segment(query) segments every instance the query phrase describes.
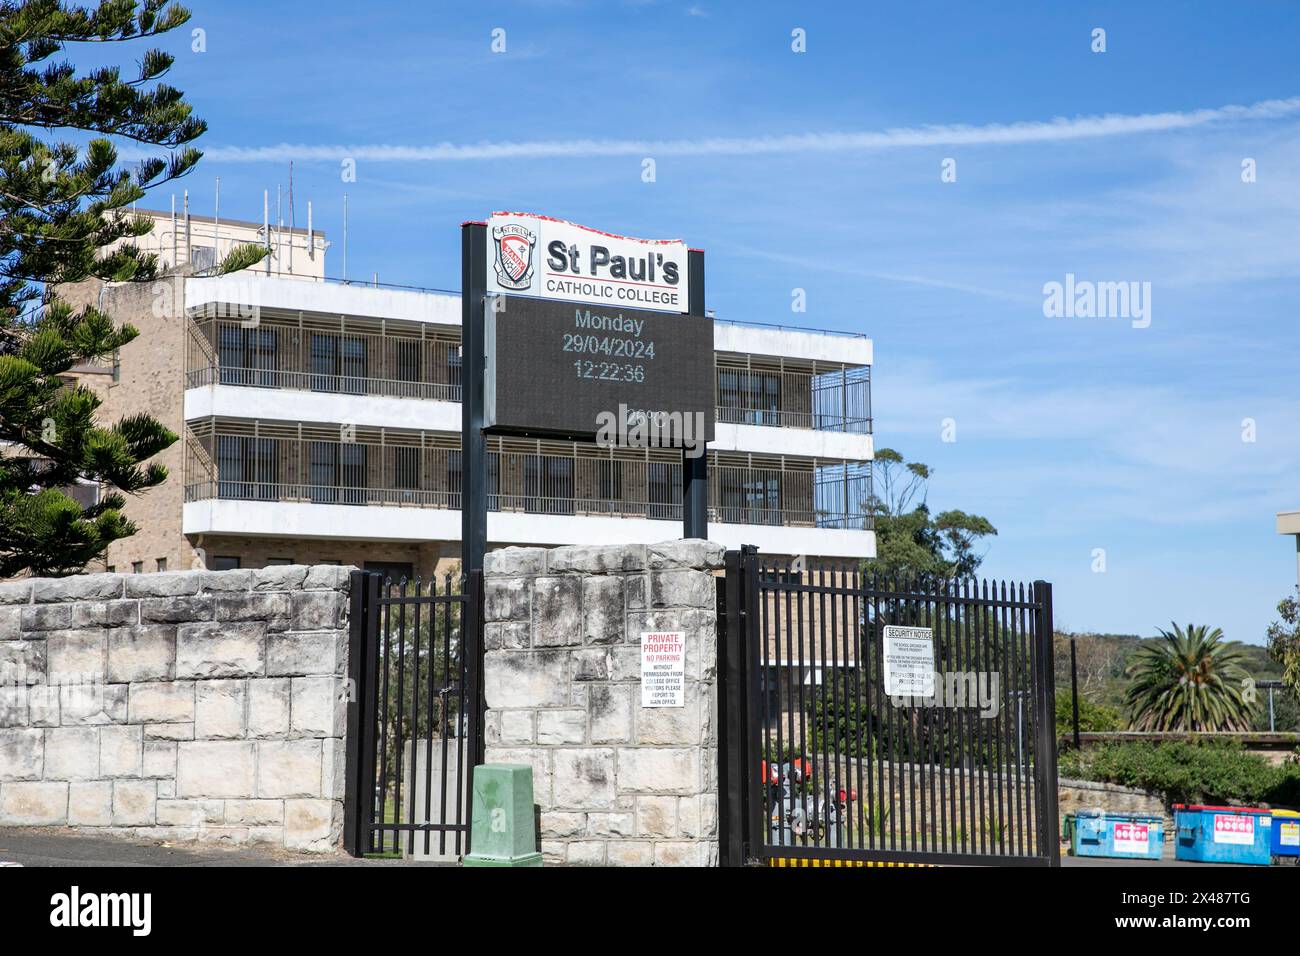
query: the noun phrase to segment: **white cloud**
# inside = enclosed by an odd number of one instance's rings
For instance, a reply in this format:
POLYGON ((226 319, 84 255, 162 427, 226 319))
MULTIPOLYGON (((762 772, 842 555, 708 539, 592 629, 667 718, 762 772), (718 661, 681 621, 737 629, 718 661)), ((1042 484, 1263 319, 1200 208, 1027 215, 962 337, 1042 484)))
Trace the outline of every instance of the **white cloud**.
POLYGON ((481 160, 603 157, 636 155, 677 156, 737 155, 844 152, 939 146, 1045 143, 1179 130, 1229 122, 1275 120, 1300 114, 1300 96, 1245 105, 1233 105, 1189 111, 1136 114, 1110 114, 1004 124, 968 125, 938 125, 870 131, 813 133, 752 137, 716 137, 672 140, 586 139, 481 142, 469 144, 443 143, 425 146, 378 144, 327 145, 285 144, 258 147, 218 146, 204 150, 208 159, 229 162, 337 161, 344 157, 373 162, 448 162, 481 160))
POLYGON ((959 441, 951 449, 950 478, 960 469, 963 494, 1073 501, 1072 507, 1043 518, 1045 529, 1120 515, 1146 525, 1185 525, 1191 522, 1250 522, 1283 507, 1300 463, 1300 437, 1287 425, 1300 417, 1300 402, 1288 397, 1207 392, 1193 396, 1165 384, 1128 382, 1121 386, 1088 380, 1032 385, 1011 378, 960 378, 934 362, 899 360, 874 375, 873 402, 882 426, 876 436, 878 447, 897 447, 906 454, 920 441, 937 441, 941 420, 952 415, 957 420, 959 441), (1260 422, 1257 444, 1240 440, 1243 408, 1260 422), (990 469, 1005 461, 1006 472, 990 473, 990 469), (1033 457, 1022 452, 1031 447, 1041 450, 1033 457))

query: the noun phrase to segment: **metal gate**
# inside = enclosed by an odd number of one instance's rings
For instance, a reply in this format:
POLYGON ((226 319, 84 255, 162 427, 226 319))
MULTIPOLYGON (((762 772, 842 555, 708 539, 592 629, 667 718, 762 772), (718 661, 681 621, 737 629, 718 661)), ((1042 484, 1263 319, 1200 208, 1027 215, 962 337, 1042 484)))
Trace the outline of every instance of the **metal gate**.
POLYGON ((353 572, 351 579, 351 609, 344 848, 354 856, 377 854, 450 859, 469 852, 471 768, 482 761, 481 639, 472 622, 480 620, 482 594, 482 572, 427 582, 385 579, 377 573, 353 572))
POLYGON ((726 555, 726 577, 719 580, 720 766, 721 857, 724 865, 784 862, 1059 865, 1050 585, 962 580, 907 582, 845 570, 808 570, 761 561, 755 548, 726 555))

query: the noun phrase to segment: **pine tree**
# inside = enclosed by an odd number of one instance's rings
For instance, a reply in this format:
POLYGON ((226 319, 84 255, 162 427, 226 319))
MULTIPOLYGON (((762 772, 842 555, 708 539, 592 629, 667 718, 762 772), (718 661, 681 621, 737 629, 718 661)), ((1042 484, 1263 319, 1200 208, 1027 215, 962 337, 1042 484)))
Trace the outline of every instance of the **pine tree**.
MULTIPOLYGON (((89 7, 57 0, 0 1, 0 576, 75 573, 103 554, 110 542, 133 534, 137 528, 122 514, 126 494, 138 494, 166 480, 166 468, 148 460, 176 441, 178 436, 145 414, 106 425, 96 420, 99 398, 88 389, 59 379, 78 364, 104 359, 137 337, 139 331, 90 306, 77 311, 56 296, 58 285, 92 279, 118 282, 151 280, 160 272, 156 255, 141 252, 132 241, 150 232, 151 222, 128 211, 150 188, 187 174, 202 155, 191 143, 207 129, 178 90, 158 81, 171 68, 173 56, 153 48, 144 53, 134 77, 111 65, 80 73, 63 56, 70 45, 140 40, 173 30, 190 19, 187 9, 163 0, 105 0, 89 7), (120 168, 115 140, 159 148, 160 155, 120 168), (80 480, 102 485, 98 503, 84 507, 64 491, 80 480), (41 139, 41 135, 80 139, 80 143, 41 139)), ((217 271, 236 271, 257 262, 265 253, 257 246, 241 246, 229 253, 217 271)))

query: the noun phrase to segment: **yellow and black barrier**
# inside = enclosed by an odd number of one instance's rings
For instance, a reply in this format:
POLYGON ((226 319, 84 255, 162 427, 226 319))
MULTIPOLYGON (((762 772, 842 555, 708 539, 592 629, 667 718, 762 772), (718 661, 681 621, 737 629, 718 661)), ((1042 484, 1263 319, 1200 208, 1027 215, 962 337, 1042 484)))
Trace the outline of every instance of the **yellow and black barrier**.
POLYGON ((890 868, 901 867, 913 868, 922 867, 934 867, 935 864, 909 862, 853 860, 836 858, 783 857, 774 857, 766 859, 766 864, 770 867, 886 867, 890 868))

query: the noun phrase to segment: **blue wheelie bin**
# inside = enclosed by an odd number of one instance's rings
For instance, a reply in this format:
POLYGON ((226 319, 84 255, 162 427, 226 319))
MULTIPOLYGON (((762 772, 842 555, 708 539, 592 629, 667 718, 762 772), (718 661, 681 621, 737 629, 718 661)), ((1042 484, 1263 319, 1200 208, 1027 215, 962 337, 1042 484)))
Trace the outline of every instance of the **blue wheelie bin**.
POLYGON ((1075 815, 1071 832, 1071 854, 1075 856, 1107 857, 1158 860, 1162 857, 1164 838, 1164 822, 1160 816, 1114 813, 1097 810, 1081 810, 1075 815))
POLYGON ((1175 805, 1175 857, 1180 860, 1260 865, 1268 865, 1271 861, 1273 818, 1270 810, 1253 808, 1194 805, 1175 805))
POLYGON ((1277 858, 1300 858, 1300 811, 1273 809, 1273 814, 1271 854, 1277 858))

